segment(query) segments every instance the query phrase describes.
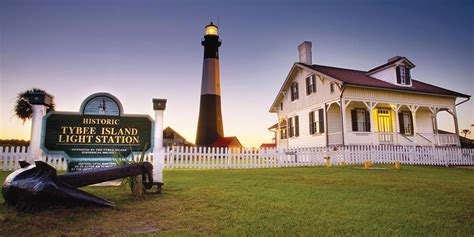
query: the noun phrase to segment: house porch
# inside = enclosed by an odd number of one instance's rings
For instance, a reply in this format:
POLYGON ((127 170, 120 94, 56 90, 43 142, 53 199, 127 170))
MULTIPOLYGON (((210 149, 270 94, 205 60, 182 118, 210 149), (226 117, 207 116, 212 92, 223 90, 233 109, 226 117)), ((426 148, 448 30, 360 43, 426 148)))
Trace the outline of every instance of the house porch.
POLYGON ((390 145, 437 146, 460 146, 459 135, 459 131, 455 107, 449 107, 441 105, 432 105, 410 104, 394 103, 382 101, 344 99, 330 103, 326 106, 327 122, 327 145, 381 145, 385 144, 390 145), (439 134, 437 116, 440 111, 445 111, 451 115, 453 119, 455 134, 439 134))

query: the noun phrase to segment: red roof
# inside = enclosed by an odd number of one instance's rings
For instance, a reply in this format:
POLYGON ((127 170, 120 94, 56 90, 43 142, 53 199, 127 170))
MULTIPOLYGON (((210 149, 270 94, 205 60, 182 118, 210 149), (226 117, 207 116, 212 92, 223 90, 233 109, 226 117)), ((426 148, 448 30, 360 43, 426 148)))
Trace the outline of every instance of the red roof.
POLYGON ((231 137, 223 137, 219 139, 210 145, 210 147, 230 147, 233 143, 239 144, 236 146, 242 147, 241 143, 240 142, 237 137, 233 136, 231 137))
POLYGON ((266 148, 276 148, 276 144, 272 143, 262 143, 259 148, 259 149, 266 148))
POLYGON ((326 75, 332 77, 341 81, 345 84, 350 85, 368 87, 397 90, 413 92, 417 92, 433 94, 453 96, 460 97, 469 98, 470 96, 436 86, 412 79, 412 87, 400 86, 387 82, 378 79, 367 75, 365 75, 369 72, 364 71, 349 69, 332 67, 328 66, 318 65, 309 65, 301 63, 296 63, 302 66, 310 68, 326 75))

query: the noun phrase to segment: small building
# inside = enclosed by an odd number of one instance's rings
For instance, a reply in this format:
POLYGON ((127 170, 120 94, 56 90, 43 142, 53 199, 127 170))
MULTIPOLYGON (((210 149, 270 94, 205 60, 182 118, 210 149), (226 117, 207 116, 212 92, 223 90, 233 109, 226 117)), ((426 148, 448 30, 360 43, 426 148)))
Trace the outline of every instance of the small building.
POLYGON ((183 146, 194 146, 194 144, 187 141, 186 140, 186 139, 173 129, 170 127, 166 127, 163 131, 163 145, 164 147, 183 146))
POLYGON ((233 137, 224 137, 220 138, 212 144, 211 143, 210 147, 217 147, 236 148, 240 148, 244 147, 242 145, 236 136, 231 136, 233 137))
POLYGON ((312 59, 311 42, 306 41, 299 45, 299 62, 294 63, 269 110, 277 115, 276 142, 278 148, 307 147, 338 145, 376 145, 383 144, 396 145, 443 146, 460 145, 456 106, 469 100, 470 96, 416 80, 411 76, 415 66, 408 58, 399 56, 390 58, 387 62, 368 70, 359 70, 313 64, 312 59), (438 132, 437 114, 444 110, 453 117, 454 134, 443 134, 438 132))
POLYGON ((259 147, 259 149, 267 149, 276 148, 276 144, 274 143, 262 143, 259 147))

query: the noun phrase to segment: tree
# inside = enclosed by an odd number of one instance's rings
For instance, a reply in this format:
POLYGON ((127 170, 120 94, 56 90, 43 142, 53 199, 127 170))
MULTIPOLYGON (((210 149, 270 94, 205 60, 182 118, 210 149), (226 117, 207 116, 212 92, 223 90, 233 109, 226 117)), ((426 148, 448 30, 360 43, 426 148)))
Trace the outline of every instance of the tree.
MULTIPOLYGON (((17 96, 16 104, 14 109, 15 111, 16 116, 24 123, 28 120, 32 118, 33 112, 32 106, 29 102, 28 97, 29 94, 33 92, 39 92, 46 93, 45 91, 37 88, 33 88, 19 93, 17 96)), ((47 112, 56 110, 55 109, 55 108, 54 97, 50 106, 47 110, 47 112)))
POLYGON ((469 133, 470 135, 471 131, 468 129, 464 129, 460 132, 463 134, 464 134, 464 138, 466 138, 469 133))

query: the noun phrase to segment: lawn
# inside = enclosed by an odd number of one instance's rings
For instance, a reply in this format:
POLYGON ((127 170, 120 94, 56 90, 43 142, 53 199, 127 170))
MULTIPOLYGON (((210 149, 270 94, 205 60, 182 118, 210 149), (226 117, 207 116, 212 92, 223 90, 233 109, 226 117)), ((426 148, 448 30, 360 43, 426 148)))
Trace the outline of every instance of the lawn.
MULTIPOLYGON (((415 235, 470 236, 474 235, 474 170, 438 167, 402 166, 402 170, 395 170, 390 166, 377 170, 364 170, 357 166, 348 166, 343 168, 312 167, 235 170, 183 170, 165 171, 165 189, 163 194, 148 195, 142 200, 135 200, 125 187, 89 187, 85 190, 115 202, 118 207, 112 208, 84 207, 71 209, 55 208, 34 214, 18 214, 4 205, 0 205, 0 235, 116 235, 143 234, 198 235, 333 235, 383 236, 390 235, 411 236, 415 235)), ((0 177, 3 181, 8 173, 2 172, 0 177)))

